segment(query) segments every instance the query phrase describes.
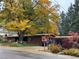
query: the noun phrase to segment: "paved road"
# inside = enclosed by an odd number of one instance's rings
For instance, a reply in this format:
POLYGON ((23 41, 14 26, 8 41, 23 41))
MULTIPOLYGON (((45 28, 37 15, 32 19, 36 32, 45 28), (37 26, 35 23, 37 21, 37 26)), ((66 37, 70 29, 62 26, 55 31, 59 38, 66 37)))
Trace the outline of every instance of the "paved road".
MULTIPOLYGON (((46 55, 46 54, 39 55, 39 54, 33 54, 33 53, 29 53, 27 52, 28 53, 20 52, 20 51, 8 50, 8 49, 2 49, 2 48, 0 48, 0 59, 77 59, 77 58, 74 57, 62 56, 61 55, 46 55)), ((78 59, 79 59, 79 58, 78 59)))

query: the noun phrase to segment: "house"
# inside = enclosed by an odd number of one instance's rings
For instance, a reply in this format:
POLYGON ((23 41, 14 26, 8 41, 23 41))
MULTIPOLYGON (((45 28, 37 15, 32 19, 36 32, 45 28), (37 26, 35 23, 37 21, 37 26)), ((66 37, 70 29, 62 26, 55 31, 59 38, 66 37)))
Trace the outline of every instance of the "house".
MULTIPOLYGON (((36 45, 42 45, 42 36, 49 36, 49 34, 37 34, 35 35, 25 35, 23 39, 24 42, 36 45)), ((18 35, 13 35, 11 36, 7 36, 8 41, 9 40, 16 41, 19 39, 18 35)))

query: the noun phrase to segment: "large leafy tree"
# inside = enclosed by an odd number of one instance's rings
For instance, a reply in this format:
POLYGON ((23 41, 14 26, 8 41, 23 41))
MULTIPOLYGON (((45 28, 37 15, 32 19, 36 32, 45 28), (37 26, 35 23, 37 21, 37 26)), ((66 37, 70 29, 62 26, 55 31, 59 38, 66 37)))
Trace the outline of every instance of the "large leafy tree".
POLYGON ((29 33, 33 34, 40 33, 49 33, 47 34, 52 33, 58 34, 58 27, 57 27, 59 19, 59 14, 58 16, 57 9, 56 10, 55 6, 51 6, 51 2, 50 2, 47 0, 40 0, 37 2, 36 0, 34 4, 32 1, 33 0, 4 0, 4 5, 5 7, 3 11, 2 10, 0 16, 4 21, 5 19, 5 26, 6 24, 5 28, 7 28, 9 30, 15 31, 19 32, 21 36, 25 34, 23 33, 29 33), (26 21, 26 25, 25 23, 26 21))
POLYGON ((24 15, 26 15, 26 18, 27 18, 32 21, 30 23, 32 23, 32 26, 31 29, 29 29, 29 32, 31 32, 32 34, 35 34, 35 33, 53 33, 53 32, 55 33, 58 34, 58 30, 54 31, 54 29, 57 29, 57 23, 59 20, 58 19, 59 19, 59 17, 56 8, 54 6, 51 6, 51 2, 49 2, 48 0, 39 0, 39 2, 35 1, 35 3, 32 2, 31 0, 27 0, 27 1, 26 0, 20 0, 20 3, 23 4, 23 8, 25 11, 24 15), (50 22, 49 19, 53 22, 50 22), (55 25, 56 27, 53 27, 55 25), (50 23, 52 24, 50 25, 50 23), (51 27, 52 29, 50 29, 51 27), (35 28, 37 28, 35 29, 35 28), (34 31, 34 30, 36 30, 34 31), (29 2, 29 3, 28 3, 29 2), (51 26, 52 25, 52 26, 51 26), (33 31, 32 31, 33 30, 33 31), (33 33, 34 32, 34 33, 33 33))
POLYGON ((5 7, 3 11, 1 12, 1 16, 5 21, 4 27, 8 30, 11 31, 16 31, 17 32, 19 36, 19 39, 22 43, 23 37, 24 35, 26 30, 30 27, 29 22, 26 17, 28 15, 23 14, 25 13, 25 9, 24 9, 22 4, 21 4, 19 0, 4 0, 4 5, 5 7))

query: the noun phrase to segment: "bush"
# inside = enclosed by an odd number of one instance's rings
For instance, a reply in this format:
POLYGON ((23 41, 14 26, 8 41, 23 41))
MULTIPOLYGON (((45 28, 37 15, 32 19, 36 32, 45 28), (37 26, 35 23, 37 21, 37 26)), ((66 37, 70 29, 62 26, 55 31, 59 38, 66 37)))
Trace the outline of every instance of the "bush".
POLYGON ((57 53, 61 51, 62 51, 62 47, 60 45, 52 44, 49 46, 49 50, 53 53, 57 53))
POLYGON ((66 55, 77 56, 79 57, 79 49, 72 48, 70 49, 65 50, 62 52, 66 55))

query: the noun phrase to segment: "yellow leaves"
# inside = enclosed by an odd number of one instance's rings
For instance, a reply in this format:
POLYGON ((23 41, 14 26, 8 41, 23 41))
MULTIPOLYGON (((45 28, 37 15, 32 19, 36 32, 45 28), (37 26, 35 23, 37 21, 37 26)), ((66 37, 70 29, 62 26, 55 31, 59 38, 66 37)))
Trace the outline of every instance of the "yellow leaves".
POLYGON ((56 9, 57 8, 52 7, 51 9, 50 7, 51 17, 54 22, 58 22, 60 18, 58 13, 56 9))
POLYGON ((22 31, 26 29, 26 28, 30 28, 32 26, 28 24, 29 20, 21 20, 19 21, 12 21, 6 24, 6 28, 9 30, 22 30, 22 31))
POLYGON ((59 35, 58 27, 56 23, 52 22, 50 22, 50 32, 56 34, 54 35, 59 35))
POLYGON ((48 0, 40 0, 41 3, 48 3, 50 1, 48 0))
POLYGON ((12 21, 12 22, 7 23, 5 27, 9 30, 16 30, 17 29, 16 26, 17 26, 16 21, 12 21))
POLYGON ((38 33, 38 29, 32 26, 32 27, 29 28, 28 32, 32 35, 37 34, 38 33))
POLYGON ((18 22, 18 28, 19 26, 20 30, 25 30, 25 29, 30 27, 32 26, 28 25, 29 20, 25 21, 27 20, 22 20, 22 22, 21 20, 19 24, 18 22))
POLYGON ((21 21, 17 23, 19 24, 18 27, 22 27, 27 25, 26 24, 30 21, 26 20, 28 21, 24 20, 25 21, 21 20, 21 21))
MULTIPOLYGON (((8 9, 6 10, 10 10, 6 12, 8 13, 4 12, 5 15, 3 16, 7 16, 5 17, 10 16, 7 18, 11 20, 11 22, 9 22, 6 24, 6 28, 9 30, 14 30, 12 31, 16 30, 14 31, 18 30, 22 31, 26 29, 27 28, 29 28, 29 31, 34 34, 40 32, 48 33, 48 30, 50 30, 50 32, 54 33, 58 33, 58 31, 57 24, 50 23, 52 24, 50 26, 49 22, 49 18, 50 19, 55 22, 59 21, 58 20, 58 16, 57 11, 55 8, 56 7, 51 6, 51 2, 48 1, 50 0, 39 0, 39 5, 38 3, 36 7, 35 5, 33 10, 31 7, 33 7, 31 3, 32 0, 26 0, 28 1, 24 0, 20 0, 22 1, 18 0, 17 1, 19 2, 14 3, 16 2, 8 3, 10 2, 4 2, 8 4, 4 4, 7 6, 4 6, 8 9), (26 19, 30 19, 34 20, 32 19, 37 20, 33 22, 35 22, 35 25, 34 26, 30 26, 33 24, 30 25, 28 24, 29 20, 24 20, 24 19, 28 18, 26 19), (13 20, 17 20, 18 21, 13 21, 13 20), (38 22, 41 21, 41 23, 38 22), (36 26, 39 25, 41 26, 36 26), (40 24, 37 24, 38 23, 40 24)), ((1 13, 0 16, 2 16, 1 13)))
POLYGON ((48 9, 42 8, 40 9, 41 13, 46 14, 48 14, 48 9))
MULTIPOLYGON (((5 6, 5 10, 9 10, 8 11, 6 11, 10 13, 7 15, 14 15, 15 17, 22 16, 23 16, 23 12, 25 11, 23 8, 23 7, 19 2, 19 0, 17 0, 18 2, 14 1, 16 0, 12 0, 7 1, 9 0, 4 0, 5 6)), ((6 13, 6 12, 5 12, 5 13, 6 13)))

